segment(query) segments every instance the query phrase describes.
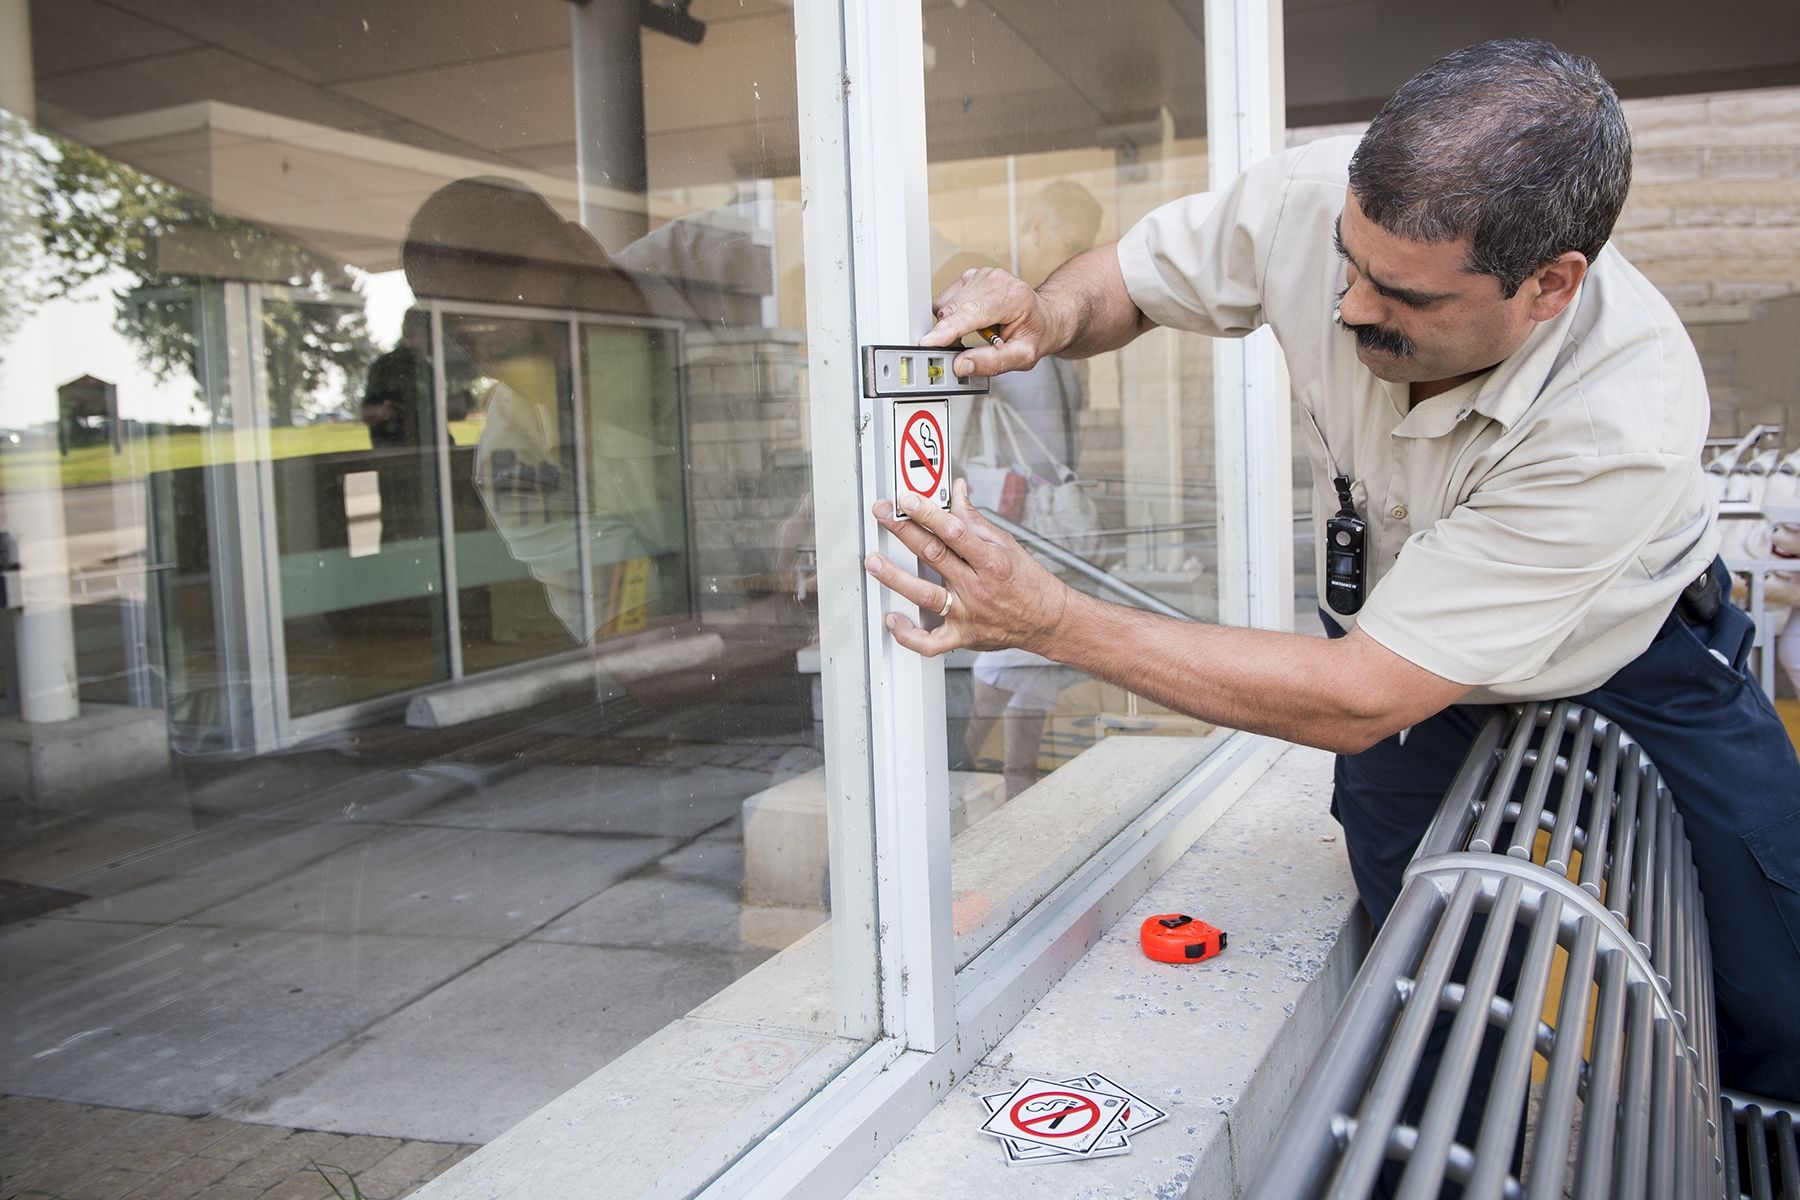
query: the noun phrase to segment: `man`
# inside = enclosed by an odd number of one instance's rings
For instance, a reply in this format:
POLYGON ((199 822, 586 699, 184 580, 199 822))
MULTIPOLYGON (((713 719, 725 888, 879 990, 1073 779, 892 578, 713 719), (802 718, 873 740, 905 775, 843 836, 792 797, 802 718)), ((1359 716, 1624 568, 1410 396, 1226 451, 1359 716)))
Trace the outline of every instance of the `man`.
POLYGON ((1697 462, 1709 415, 1697 355, 1668 304, 1606 241, 1629 186, 1630 140, 1616 97, 1592 63, 1539 41, 1507 39, 1448 55, 1394 94, 1361 140, 1333 139, 1293 150, 1245 172, 1207 216, 1193 198, 1157 210, 1117 242, 1075 257, 1035 291, 998 271, 969 273, 941 297, 929 344, 948 345, 972 328, 998 323, 1004 344, 958 354, 957 374, 1018 370, 1046 354, 1087 355, 1118 347, 1157 324, 1230 337, 1270 324, 1287 354, 1311 459, 1317 527, 1346 507, 1367 524, 1364 591, 1327 616, 1331 642, 1286 633, 1182 624, 1086 598, 1053 579, 957 496, 950 514, 912 507, 914 521, 899 524, 883 501, 875 514, 946 581, 928 585, 875 555, 865 565, 881 581, 946 621, 928 633, 893 615, 892 636, 920 653, 1020 645, 1204 719, 1338 751, 1334 800, 1363 902, 1378 923, 1396 899, 1403 870, 1489 704, 1570 696, 1619 723, 1657 763, 1683 811, 1711 918, 1724 1083, 1788 1100, 1800 1099, 1800 1036, 1779 1010, 1800 988, 1800 765, 1761 690, 1743 676, 1750 622, 1718 594, 1717 533, 1697 462))

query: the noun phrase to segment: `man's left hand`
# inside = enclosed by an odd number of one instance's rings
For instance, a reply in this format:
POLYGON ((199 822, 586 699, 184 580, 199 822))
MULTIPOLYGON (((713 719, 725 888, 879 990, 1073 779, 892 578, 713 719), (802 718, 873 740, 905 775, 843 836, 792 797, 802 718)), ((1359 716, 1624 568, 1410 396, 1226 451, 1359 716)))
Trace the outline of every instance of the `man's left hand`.
POLYGON ((877 501, 872 510, 876 519, 944 579, 944 584, 929 583, 878 554, 868 555, 863 566, 875 579, 927 612, 942 612, 948 599, 949 609, 940 627, 928 632, 896 613, 887 617, 887 626, 899 644, 929 658, 960 647, 984 650, 1019 647, 1054 658, 1059 626, 1078 594, 1044 568, 1010 536, 987 522, 970 503, 966 481, 955 480, 949 513, 907 494, 900 502, 909 519, 896 521, 891 501, 877 501))

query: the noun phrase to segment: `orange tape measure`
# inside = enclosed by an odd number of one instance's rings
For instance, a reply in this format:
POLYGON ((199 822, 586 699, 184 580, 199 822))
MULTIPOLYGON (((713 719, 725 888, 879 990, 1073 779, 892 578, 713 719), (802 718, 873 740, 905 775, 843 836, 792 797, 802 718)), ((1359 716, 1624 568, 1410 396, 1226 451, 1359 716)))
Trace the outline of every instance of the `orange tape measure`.
POLYGON ((1146 919, 1140 927, 1140 944, 1146 956, 1158 962, 1187 963, 1202 961, 1220 953, 1227 945, 1227 933, 1184 914, 1160 914, 1146 919))

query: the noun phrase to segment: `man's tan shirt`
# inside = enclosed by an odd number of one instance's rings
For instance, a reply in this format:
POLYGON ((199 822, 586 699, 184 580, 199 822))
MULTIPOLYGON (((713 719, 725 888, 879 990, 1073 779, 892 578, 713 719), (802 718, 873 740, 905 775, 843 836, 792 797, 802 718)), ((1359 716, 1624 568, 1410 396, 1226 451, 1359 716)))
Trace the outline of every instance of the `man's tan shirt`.
POLYGON ((1367 522, 1368 599, 1359 615, 1333 617, 1436 675, 1476 687, 1468 703, 1574 696, 1597 686, 1648 647, 1681 591, 1716 555, 1719 539, 1699 460, 1708 422, 1708 399, 1696 352, 1674 312, 1653 286, 1610 245, 1594 260, 1574 302, 1498 366, 1461 387, 1408 408, 1408 386, 1380 381, 1356 359, 1354 337, 1331 319, 1346 272, 1332 245, 1333 224, 1343 207, 1355 138, 1334 138, 1295 149, 1252 168, 1217 200, 1193 196, 1159 208, 1127 232, 1117 248, 1127 290, 1138 307, 1157 324, 1218 336, 1242 336, 1267 322, 1283 347, 1301 409, 1294 434, 1308 449, 1316 530, 1339 508, 1331 477, 1349 474, 1357 513, 1367 522))

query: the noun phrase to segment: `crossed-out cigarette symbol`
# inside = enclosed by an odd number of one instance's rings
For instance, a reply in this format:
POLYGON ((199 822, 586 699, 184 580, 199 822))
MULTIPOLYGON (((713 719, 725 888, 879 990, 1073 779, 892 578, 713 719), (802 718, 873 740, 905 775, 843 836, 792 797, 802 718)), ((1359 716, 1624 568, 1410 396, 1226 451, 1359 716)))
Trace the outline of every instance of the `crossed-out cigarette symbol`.
POLYGON ((1067 1093, 1042 1093, 1026 1098, 1015 1105, 1011 1117, 1019 1129, 1041 1136, 1074 1137, 1092 1128, 1101 1116, 1098 1107, 1085 1097, 1067 1093), (1074 1125, 1062 1127, 1073 1117, 1074 1125))

